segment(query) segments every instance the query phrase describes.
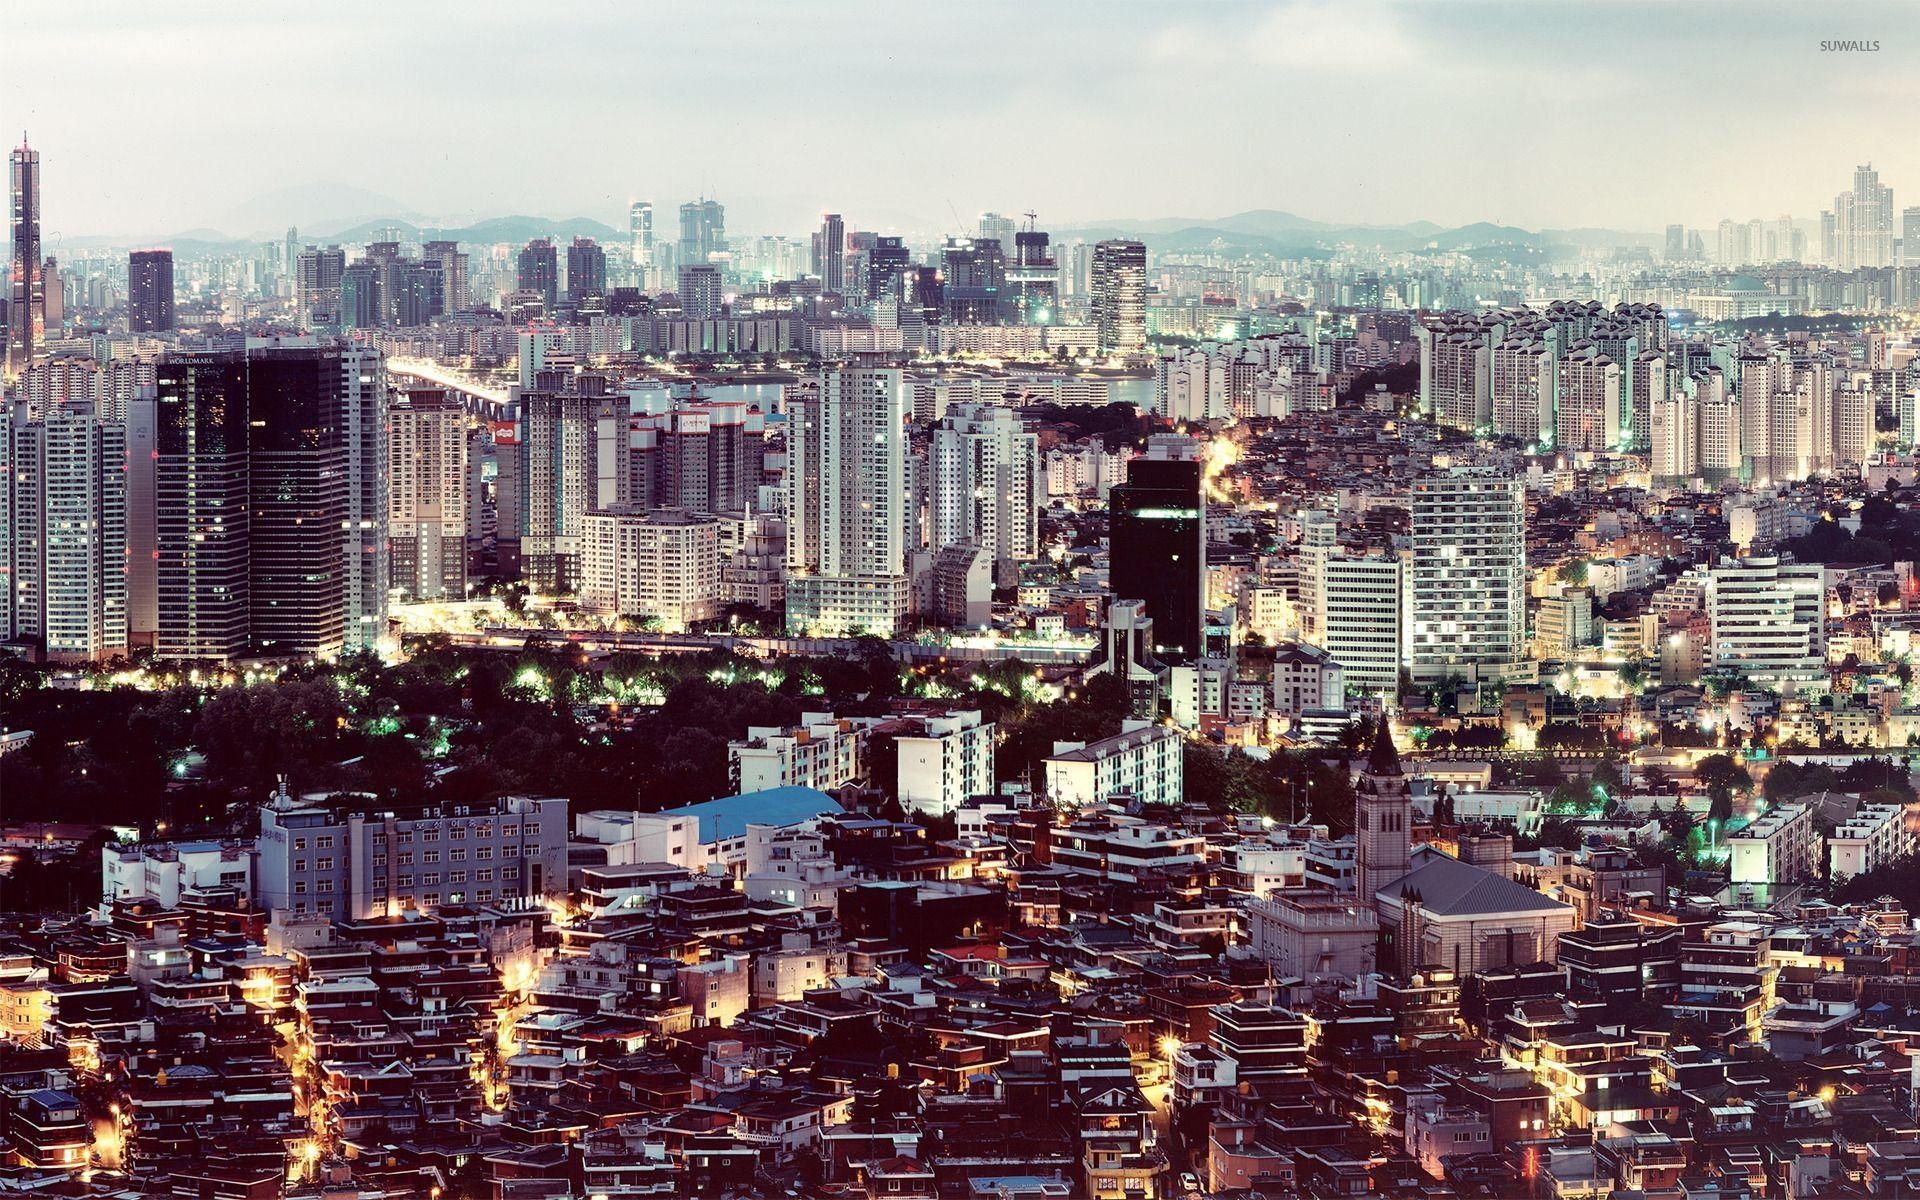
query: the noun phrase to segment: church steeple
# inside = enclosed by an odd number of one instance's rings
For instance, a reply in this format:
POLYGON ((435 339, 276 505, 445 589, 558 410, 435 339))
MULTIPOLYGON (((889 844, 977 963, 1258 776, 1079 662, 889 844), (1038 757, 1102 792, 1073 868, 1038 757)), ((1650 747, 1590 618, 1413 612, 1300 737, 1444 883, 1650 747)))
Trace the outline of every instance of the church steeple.
POLYGON ((1385 718, 1380 720, 1365 769, 1356 786, 1355 825, 1356 851, 1356 891, 1360 902, 1371 905, 1379 890, 1408 872, 1410 860, 1412 807, 1410 792, 1385 718))

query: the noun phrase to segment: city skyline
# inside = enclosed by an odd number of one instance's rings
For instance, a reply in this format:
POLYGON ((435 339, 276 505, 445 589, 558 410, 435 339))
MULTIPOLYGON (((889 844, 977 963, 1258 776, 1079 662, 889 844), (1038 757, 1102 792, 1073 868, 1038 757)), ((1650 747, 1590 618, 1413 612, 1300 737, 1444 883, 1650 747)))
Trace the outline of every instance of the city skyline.
POLYGON ((736 228, 796 232, 833 210, 862 228, 940 231, 989 209, 1037 208, 1055 227, 1279 210, 1335 225, 1473 224, 1656 231, 1667 224, 1814 216, 1855 164, 1872 161, 1896 190, 1920 187, 1920 156, 1899 135, 1900 106, 1917 98, 1909 15, 1892 5, 1741 6, 1738 28, 1723 5, 1612 6, 1604 12, 1505 5, 1287 3, 1106 7, 1098 22, 1062 5, 933 10, 854 4, 800 10, 741 4, 632 12, 572 6, 538 24, 512 11, 480 27, 437 5, 379 14, 385 37, 364 40, 352 15, 242 15, 219 3, 170 8, 164 18, 115 4, 78 16, 15 12, 0 60, 0 110, 66 167, 47 178, 48 247, 69 236, 165 237, 204 227, 243 237, 305 221, 362 217, 588 216, 618 226, 628 200, 720 196, 736 228), (338 71, 276 73, 273 88, 222 94, 204 81, 220 73, 153 70, 182 56, 262 64, 291 50, 343 56, 338 71), (1573 134, 1625 102, 1651 105, 1647 136, 1610 156, 1573 134), (303 132, 320 112, 340 127, 397 139, 396 153, 315 155, 303 132), (540 96, 541 138, 504 140, 528 97, 501 82, 501 64, 569 82, 540 96), (796 61, 842 64, 798 77, 815 119, 771 126, 772 103, 796 61), (98 82, 104 72, 144 72, 139 120, 129 120, 98 82), (1524 97, 1535 137, 1488 138, 1483 115, 1524 97), (324 192, 398 202, 404 211, 297 211, 324 192), (813 165, 836 144, 884 151, 839 157, 830 183, 813 165), (1233 171, 1153 169, 1155 161, 1235 160, 1233 171), (245 145, 246 154, 196 156, 192 174, 178 172, 179 153, 245 145), (1341 161, 1342 170, 1302 169, 1319 151, 1341 161), (434 132, 410 152, 409 115, 434 132), (1702 69, 1737 48, 1739 72, 1702 69), (1639 37, 1656 17, 1666 36, 1639 37), (256 227, 225 227, 252 211, 256 227))

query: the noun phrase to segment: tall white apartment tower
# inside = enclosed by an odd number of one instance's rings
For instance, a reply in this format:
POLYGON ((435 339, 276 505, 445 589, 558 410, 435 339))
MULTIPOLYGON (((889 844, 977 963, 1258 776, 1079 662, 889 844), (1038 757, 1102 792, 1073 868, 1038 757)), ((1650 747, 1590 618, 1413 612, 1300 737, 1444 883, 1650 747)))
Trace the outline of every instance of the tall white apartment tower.
POLYGON ((54 661, 94 661, 125 653, 128 648, 127 567, 127 465, 125 424, 96 419, 88 406, 55 408, 30 422, 24 402, 0 422, 0 632, 0 637, 39 640, 54 661))
POLYGON ((906 472, 906 423, 912 404, 902 370, 843 366, 823 371, 815 388, 793 388, 789 394, 789 461, 786 481, 789 522, 788 547, 787 621, 790 632, 826 635, 898 632, 907 612, 909 587, 905 572, 908 531, 906 472))
POLYGON ((931 481, 929 500, 930 545, 936 550, 965 542, 985 547, 995 560, 1030 561, 1038 556, 1041 467, 1037 435, 1027 431, 1017 413, 1008 407, 982 404, 964 404, 951 406, 933 431, 930 453, 931 481))
POLYGON ((438 387, 412 387, 399 390, 390 411, 390 469, 389 530, 392 585, 404 598, 421 600, 464 599, 466 590, 466 540, 470 437, 462 407, 438 387))
POLYGON ((1454 674, 1466 679, 1508 677, 1525 656, 1525 507, 1521 481, 1489 468, 1455 467, 1421 478, 1412 491, 1408 663, 1416 682, 1431 682, 1454 674))

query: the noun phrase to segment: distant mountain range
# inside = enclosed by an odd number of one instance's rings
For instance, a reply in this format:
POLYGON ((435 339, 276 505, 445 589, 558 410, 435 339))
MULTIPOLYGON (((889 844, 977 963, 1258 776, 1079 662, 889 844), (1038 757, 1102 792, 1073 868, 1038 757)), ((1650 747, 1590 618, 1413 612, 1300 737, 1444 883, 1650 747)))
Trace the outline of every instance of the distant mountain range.
MULTIPOLYGON (((1344 245, 1392 252, 1431 249, 1469 253, 1490 258, 1532 258, 1580 247, 1601 249, 1659 244, 1656 234, 1599 228, 1531 230, 1485 222, 1448 228, 1428 220, 1389 225, 1347 224, 1317 220, 1275 209, 1257 209, 1219 217, 1171 217, 1114 219, 1052 229, 1054 240, 1136 238, 1161 251, 1265 253, 1289 257, 1321 257, 1344 245)), ((65 237, 61 242, 76 249, 142 244, 170 245, 179 257, 191 259, 281 239, 289 227, 297 228, 302 243, 362 245, 396 229, 402 240, 449 239, 479 245, 523 242, 542 235, 564 240, 582 236, 608 241, 626 237, 625 231, 591 217, 498 216, 425 214, 390 196, 349 184, 317 182, 280 189, 253 198, 222 215, 217 228, 196 228, 159 238, 65 237)), ((760 211, 770 206, 743 199, 740 209, 760 211)), ((673 236, 656 212, 656 236, 673 236)), ((743 220, 741 230, 757 228, 743 220)), ((864 219, 878 222, 877 211, 864 219)))
POLYGON ((1575 247, 1607 248, 1656 245, 1653 234, 1609 229, 1530 230, 1484 222, 1449 228, 1425 220, 1396 225, 1346 225, 1317 221, 1279 210, 1253 210, 1224 217, 1208 219, 1170 218, 1112 220, 1053 231, 1056 240, 1078 237, 1089 240, 1122 237, 1146 241, 1157 251, 1225 250, 1308 256, 1344 245, 1394 251, 1436 250, 1539 253, 1575 247))

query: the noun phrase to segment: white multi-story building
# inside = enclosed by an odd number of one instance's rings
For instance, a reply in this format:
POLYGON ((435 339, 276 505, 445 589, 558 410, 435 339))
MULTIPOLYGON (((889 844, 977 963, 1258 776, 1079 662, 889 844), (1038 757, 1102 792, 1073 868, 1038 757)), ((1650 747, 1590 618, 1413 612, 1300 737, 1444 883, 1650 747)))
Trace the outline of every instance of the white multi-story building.
POLYGON ((1813 877, 1819 838, 1811 807, 1801 804, 1787 804, 1777 807, 1725 839, 1730 855, 1730 881, 1734 884, 1768 885, 1801 883, 1813 877))
POLYGON ((935 550, 969 541, 987 550, 994 560, 1032 561, 1040 553, 1039 510, 1042 481, 1037 435, 1028 432, 1014 409, 984 404, 951 405, 933 429, 929 458, 931 476, 928 499, 929 546, 935 550))
POLYGON ((1556 414, 1557 444, 1562 451, 1598 453, 1613 449, 1619 442, 1622 384, 1621 367, 1592 345, 1569 352, 1559 363, 1558 409, 1556 414))
POLYGON ((902 731, 896 738, 898 800, 908 812, 930 812, 943 815, 957 811, 972 796, 992 794, 994 786, 996 728, 992 722, 984 722, 978 709, 933 715, 910 715, 905 719, 920 732, 902 731))
POLYGON ((828 713, 803 713, 795 727, 748 727, 745 738, 729 743, 730 775, 738 793, 752 793, 783 786, 798 786, 828 791, 859 779, 868 725, 828 713))
POLYGON ((1710 620, 1712 666, 1740 671, 1756 681, 1778 686, 1817 682, 1825 676, 1824 569, 1818 564, 1784 564, 1774 556, 1758 556, 1735 560, 1724 559, 1710 572, 1706 606, 1710 620))
POLYGON ((1399 685, 1399 673, 1406 654, 1406 566, 1398 556, 1348 557, 1335 555, 1322 559, 1315 596, 1317 637, 1321 647, 1342 667, 1345 684, 1356 692, 1371 696, 1395 696, 1399 685))
POLYGON ((909 397, 901 370, 845 367, 824 371, 816 387, 793 388, 789 393, 788 469, 786 479, 788 527, 787 625, 792 632, 821 635, 897 632, 907 613, 910 588, 906 572, 908 517, 905 454, 909 397))
POLYGON ((1906 819, 1906 807, 1898 804, 1863 804, 1846 822, 1833 830, 1826 838, 1828 878, 1833 884, 1911 855, 1920 847, 1920 841, 1906 819))
POLYGON ((96 418, 84 402, 76 408, 50 408, 41 419, 28 420, 25 403, 0 420, 0 640, 38 640, 54 661, 93 661, 126 653, 129 639, 128 609, 126 425, 96 418))
MULTIPOLYGON (((1413 487, 1411 525, 1412 559, 1409 568, 1407 661, 1417 683, 1453 676, 1496 679, 1509 677, 1525 656, 1526 543, 1524 498, 1519 480, 1487 468, 1455 467, 1420 479, 1413 487)), ((1322 642, 1352 671, 1356 664, 1325 637, 1322 642)))
POLYGON ((252 843, 209 841, 108 844, 102 848, 102 902, 149 898, 168 908, 178 907, 183 897, 194 893, 230 889, 250 896, 254 853, 252 843))
POLYGON ((471 437, 463 409, 440 388, 400 388, 389 410, 390 489, 388 518, 393 588, 406 598, 419 600, 464 599, 466 591, 466 547, 471 437))
POLYGON ((1492 420, 1495 433, 1517 438, 1529 444, 1545 444, 1553 438, 1555 397, 1557 379, 1551 351, 1543 341, 1530 335, 1516 334, 1493 349, 1491 362, 1492 420))
POLYGON ((582 519, 579 595, 582 606, 590 610, 624 617, 655 618, 671 632, 719 615, 721 604, 720 522, 716 518, 672 509, 647 509, 622 504, 587 514, 582 519))
POLYGON ((1074 808, 1100 803, 1114 796, 1127 795, 1149 804, 1179 804, 1183 797, 1183 739, 1175 730, 1138 721, 1126 721, 1121 734, 1090 743, 1056 743, 1055 751, 1044 763, 1047 796, 1057 807, 1074 808))

